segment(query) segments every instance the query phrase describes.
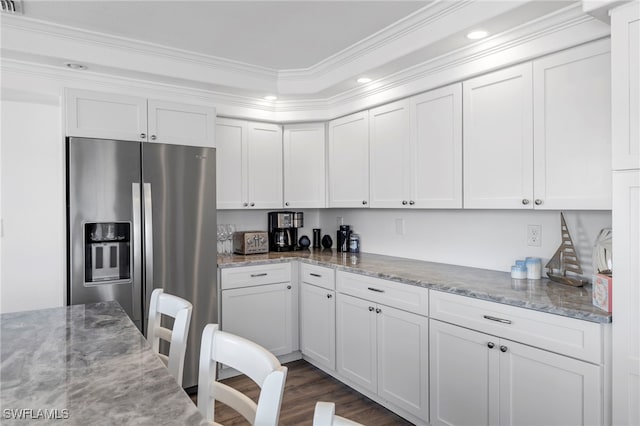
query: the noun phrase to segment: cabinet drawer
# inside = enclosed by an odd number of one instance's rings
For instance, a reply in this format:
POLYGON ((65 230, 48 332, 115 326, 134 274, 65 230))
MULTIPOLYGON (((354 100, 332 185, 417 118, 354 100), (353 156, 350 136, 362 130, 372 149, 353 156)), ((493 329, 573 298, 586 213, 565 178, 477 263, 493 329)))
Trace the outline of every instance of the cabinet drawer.
POLYGON ((290 263, 281 263, 277 264, 271 264, 232 268, 224 268, 221 272, 221 290, 236 288, 247 287, 251 286, 286 282, 291 282, 291 268, 290 263))
POLYGON ((598 364, 602 363, 602 326, 599 324, 561 316, 448 293, 431 290, 430 295, 430 317, 436 319, 533 346, 598 364))
POLYGON ((428 289, 407 284, 397 283, 392 281, 341 271, 336 271, 336 283, 337 291, 346 294, 414 313, 425 316, 428 316, 429 303, 428 289))
POLYGON ((301 282, 312 284, 330 290, 335 290, 335 269, 304 263, 300 263, 300 276, 301 282))

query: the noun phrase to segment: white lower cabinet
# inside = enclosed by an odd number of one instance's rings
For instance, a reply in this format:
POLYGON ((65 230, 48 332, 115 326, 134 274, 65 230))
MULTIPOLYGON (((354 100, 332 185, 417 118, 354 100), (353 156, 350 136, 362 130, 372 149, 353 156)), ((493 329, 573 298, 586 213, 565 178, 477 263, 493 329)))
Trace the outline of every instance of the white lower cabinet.
POLYGON ((333 269, 313 265, 301 264, 300 301, 300 348, 303 355, 315 365, 332 371, 335 370, 336 357, 335 348, 336 319, 335 310, 335 282, 333 269))
POLYGON ((604 403, 606 399, 604 385, 605 368, 599 355, 602 349, 602 336, 606 334, 601 325, 435 291, 430 291, 429 355, 430 365, 430 424, 435 425, 561 425, 604 425, 604 403), (532 341, 550 350, 531 346, 532 341))
MULTIPOLYGON (((401 288, 410 286, 338 271, 337 276, 336 315, 336 348, 337 374, 349 383, 379 397, 389 403, 388 407, 412 421, 426 424, 429 416, 428 353, 428 317, 398 309, 382 303, 387 296, 390 304, 395 299, 386 295, 387 290, 391 287, 397 286, 401 288), (368 287, 372 294, 371 300, 363 299, 339 292, 349 288, 349 282, 352 277, 357 280, 368 279, 372 282, 368 287), (384 288, 378 285, 383 283, 390 287, 384 288)), ((418 287, 413 288, 418 292, 428 291, 418 287)))
POLYGON ((262 346, 277 356, 288 354, 298 349, 298 299, 296 283, 290 280, 290 264, 279 264, 223 269, 221 275, 222 312, 221 319, 222 330, 244 337, 262 346))

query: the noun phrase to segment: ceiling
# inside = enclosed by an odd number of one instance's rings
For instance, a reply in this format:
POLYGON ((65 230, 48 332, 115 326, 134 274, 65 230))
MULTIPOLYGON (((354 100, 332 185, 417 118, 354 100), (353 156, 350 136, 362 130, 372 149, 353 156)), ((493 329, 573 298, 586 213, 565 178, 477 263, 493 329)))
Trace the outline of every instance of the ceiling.
POLYGON ((427 5, 428 1, 180 1, 46 1, 23 0, 24 16, 79 28, 109 34, 278 70, 308 68, 388 26, 427 5))
POLYGON ((464 37, 470 29, 483 28, 498 39, 498 35, 559 10, 579 4, 579 0, 490 0, 378 1, 324 1, 302 0, 277 1, 113 0, 20 0, 23 14, 8 22, 14 31, 2 35, 2 57, 59 66, 65 61, 84 63, 94 72, 146 79, 244 96, 261 98, 268 93, 277 94, 280 99, 327 99, 358 87, 355 78, 366 75, 378 80, 477 42, 464 37), (151 66, 159 57, 168 61, 165 67, 151 66), (27 41, 35 33, 41 34, 41 41, 27 41), (20 29, 31 31, 27 38, 20 29), (130 56, 137 51, 143 56, 130 56))

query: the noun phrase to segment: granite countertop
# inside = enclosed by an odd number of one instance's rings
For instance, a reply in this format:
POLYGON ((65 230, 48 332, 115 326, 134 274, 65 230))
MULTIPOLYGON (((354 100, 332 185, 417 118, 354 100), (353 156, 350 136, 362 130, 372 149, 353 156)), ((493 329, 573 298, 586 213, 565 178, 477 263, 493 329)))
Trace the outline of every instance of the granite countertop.
POLYGON ((296 260, 369 276, 456 294, 598 323, 611 323, 611 314, 593 306, 591 286, 573 287, 547 280, 513 280, 509 273, 482 269, 366 253, 339 253, 334 250, 301 250, 301 251, 247 255, 218 256, 218 267, 223 268, 285 262, 296 260))
POLYGON ((117 302, 100 303, 5 314, 0 315, 0 405, 2 409, 1 424, 32 424, 113 425, 194 425, 207 424, 190 398, 177 383, 117 302))

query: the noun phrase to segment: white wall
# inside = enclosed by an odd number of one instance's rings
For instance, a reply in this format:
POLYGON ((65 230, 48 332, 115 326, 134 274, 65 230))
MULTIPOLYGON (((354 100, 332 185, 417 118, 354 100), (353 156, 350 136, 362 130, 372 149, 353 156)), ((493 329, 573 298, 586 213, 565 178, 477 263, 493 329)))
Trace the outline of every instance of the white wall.
MULTIPOLYGON (((376 209, 326 209, 320 211, 320 225, 323 234, 330 234, 335 243, 338 223, 337 218, 342 216, 344 224, 351 225, 354 232, 360 234, 362 251, 366 252, 503 271, 509 271, 515 259, 523 259, 528 256, 541 257, 544 265, 554 253, 560 243, 560 211, 454 210, 398 210, 376 209), (527 228, 529 224, 542 225, 542 238, 540 247, 527 246, 527 228), (397 219, 404 221, 404 235, 399 235, 396 231, 397 219)), ((583 268, 584 276, 590 276, 592 272, 592 247, 600 230, 605 227, 611 227, 611 211, 567 211, 565 218, 583 268)))
POLYGON ((1 172, 1 198, 3 230, 1 242, 0 313, 61 306, 65 304, 66 273, 65 268, 65 226, 64 147, 61 130, 61 112, 59 98, 55 97, 40 98, 27 94, 19 102, 7 98, 7 91, 3 91, 2 107, 1 172))

